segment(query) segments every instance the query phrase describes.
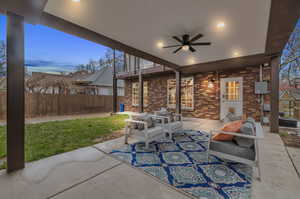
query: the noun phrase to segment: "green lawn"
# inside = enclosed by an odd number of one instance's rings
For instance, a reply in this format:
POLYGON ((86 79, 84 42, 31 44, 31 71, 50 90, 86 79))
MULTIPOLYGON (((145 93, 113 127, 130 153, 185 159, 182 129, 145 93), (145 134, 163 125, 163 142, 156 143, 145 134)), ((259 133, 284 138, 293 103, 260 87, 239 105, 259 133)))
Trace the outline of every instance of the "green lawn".
MULTIPOLYGON (((37 160, 61 153, 74 150, 82 147, 89 146, 95 144, 94 139, 110 134, 114 131, 122 129, 125 124, 124 120, 129 116, 123 115, 115 115, 115 116, 99 118, 85 119, 81 119, 62 121, 47 122, 38 124, 32 124, 26 125, 25 148, 25 158, 27 162, 37 160)), ((6 127, 0 127, 0 158, 6 157, 6 127)))

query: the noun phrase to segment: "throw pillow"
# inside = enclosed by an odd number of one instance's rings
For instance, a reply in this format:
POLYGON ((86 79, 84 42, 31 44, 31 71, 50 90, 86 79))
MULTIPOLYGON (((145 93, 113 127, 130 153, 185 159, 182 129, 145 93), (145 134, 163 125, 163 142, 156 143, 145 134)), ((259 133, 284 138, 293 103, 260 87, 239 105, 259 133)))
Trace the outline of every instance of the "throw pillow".
MULTIPOLYGON (((158 116, 169 117, 170 119, 170 113, 166 111, 160 111, 159 113, 158 111, 158 116)), ((164 120, 165 125, 167 122, 168 124, 168 119, 167 118, 165 119, 164 120)), ((161 120, 158 120, 159 123, 161 123, 161 120)))
POLYGON ((173 122, 174 122, 176 118, 175 117, 175 113, 174 112, 170 112, 169 115, 171 124, 173 122))
POLYGON ((229 112, 222 120, 222 122, 226 123, 239 120, 241 120, 244 118, 241 116, 237 116, 233 113, 229 112))
POLYGON ((146 121, 147 123, 148 128, 151 128, 155 126, 155 124, 151 115, 147 115, 144 119, 145 123, 146 121))
MULTIPOLYGON (((235 138, 234 136, 234 140, 238 146, 249 148, 253 147, 254 145, 254 140, 249 138, 241 137, 236 136, 235 138)), ((244 124, 242 126, 240 130, 241 133, 247 135, 253 135, 255 129, 253 123, 247 120, 246 120, 244 124)))
MULTIPOLYGON (((225 124, 223 128, 222 127, 222 131, 227 132, 232 132, 236 133, 240 132, 240 129, 243 123, 243 121, 241 120, 237 120, 239 121, 236 121, 225 124)), ((232 140, 234 137, 234 135, 229 135, 221 133, 217 133, 219 134, 214 135, 212 139, 216 141, 232 141, 232 140)))
MULTIPOLYGON (((138 121, 143 121, 147 123, 148 128, 150 128, 154 127, 154 123, 152 118, 151 115, 141 115, 143 116, 139 116, 134 119, 138 121)), ((137 128, 135 129, 143 130, 145 129, 144 124, 137 124, 137 128)))
POLYGON ((254 127, 252 123, 247 121, 241 126, 240 132, 241 130, 241 133, 248 135, 253 135, 254 133, 255 128, 254 127))

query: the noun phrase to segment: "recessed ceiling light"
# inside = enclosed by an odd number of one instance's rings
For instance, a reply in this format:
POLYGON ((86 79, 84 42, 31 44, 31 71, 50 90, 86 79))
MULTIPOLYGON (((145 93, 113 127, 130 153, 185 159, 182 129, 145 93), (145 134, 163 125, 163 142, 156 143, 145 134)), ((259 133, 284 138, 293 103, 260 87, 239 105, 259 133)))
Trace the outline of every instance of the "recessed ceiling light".
POLYGON ((71 0, 74 2, 80 2, 80 0, 71 0))
POLYGON ((224 28, 225 27, 225 23, 224 22, 220 22, 217 24, 217 28, 224 28))
POLYGON ((163 48, 164 44, 164 43, 160 41, 160 42, 157 43, 157 47, 159 48, 163 48))
POLYGON ((189 58, 188 60, 188 64, 193 65, 191 64, 195 64, 195 59, 193 58, 189 58))
POLYGON ((234 51, 233 54, 233 56, 237 57, 238 56, 241 54, 237 51, 234 51))

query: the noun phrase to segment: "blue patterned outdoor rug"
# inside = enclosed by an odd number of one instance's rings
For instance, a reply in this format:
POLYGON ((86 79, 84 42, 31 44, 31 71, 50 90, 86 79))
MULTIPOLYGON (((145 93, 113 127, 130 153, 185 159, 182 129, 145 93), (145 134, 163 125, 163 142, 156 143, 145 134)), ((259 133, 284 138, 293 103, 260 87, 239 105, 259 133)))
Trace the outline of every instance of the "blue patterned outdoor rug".
POLYGON ((204 132, 188 130, 176 132, 173 140, 163 139, 159 141, 151 143, 148 150, 145 149, 143 143, 139 143, 128 145, 123 148, 117 150, 113 150, 111 154, 119 159, 128 162, 133 166, 142 169, 146 172, 173 186, 194 196, 203 199, 244 199, 251 198, 252 168, 245 165, 221 159, 214 156, 207 156, 208 134, 204 132))

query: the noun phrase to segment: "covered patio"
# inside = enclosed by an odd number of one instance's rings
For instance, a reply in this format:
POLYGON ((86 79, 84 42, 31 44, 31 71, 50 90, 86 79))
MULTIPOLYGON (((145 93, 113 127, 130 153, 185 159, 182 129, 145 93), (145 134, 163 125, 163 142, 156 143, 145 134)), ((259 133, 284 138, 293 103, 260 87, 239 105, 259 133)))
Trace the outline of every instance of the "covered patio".
MULTIPOLYGON (((264 112, 262 107, 268 104, 268 126, 264 126, 265 138, 259 142, 262 172, 262 182, 252 179, 252 198, 294 198, 299 193, 300 179, 279 136, 279 74, 281 53, 300 15, 300 3, 296 0, 257 0, 249 2, 245 0, 222 2, 217 3, 204 0, 198 2, 192 0, 184 1, 131 1, 65 0, 11 0, 0 2, 0 12, 7 16, 7 151, 7 170, 0 173, 1 198, 86 198, 190 198, 194 196, 178 189, 113 156, 112 152, 125 146, 122 138, 33 162, 25 165, 24 150, 24 127, 25 123, 24 104, 24 23, 41 24, 90 41, 112 48, 114 53, 113 70, 113 113, 116 114, 118 109, 117 96, 118 79, 125 80, 125 96, 127 100, 124 111, 145 112, 153 112, 163 107, 185 116, 183 121, 184 129, 206 132, 222 127, 220 121, 232 107, 222 108, 224 99, 241 102, 238 107, 234 107, 240 118, 245 114, 263 123, 264 112), (124 54, 123 67, 118 67, 115 60, 116 51, 120 51, 124 54), (265 83, 266 89, 261 94, 256 90, 255 83, 265 83), (193 48, 194 42, 199 39, 210 46, 193 48), (163 48, 173 44, 174 40, 181 43, 175 51, 163 48), (233 82, 232 91, 225 92, 233 82), (184 80, 187 88, 182 87, 184 80), (188 92, 192 92, 192 97, 188 96, 188 92), (222 78, 225 86, 222 87, 222 78)), ((137 140, 130 140, 131 145, 137 140)))
MULTIPOLYGON (((88 198, 95 199, 99 197, 109 199, 138 198, 151 199, 151 198, 180 199, 195 198, 190 195, 176 189, 141 170, 132 167, 127 163, 114 158, 108 153, 112 150, 124 146, 124 136, 117 139, 100 144, 44 159, 27 164, 25 169, 8 175, 2 170, 0 174, 1 197, 13 199, 16 198, 32 199, 49 198, 88 198)), ((252 198, 289 198, 293 199, 299 192, 300 181, 284 146, 278 134, 269 133, 269 129, 265 128, 265 139, 259 143, 261 148, 262 182, 253 179, 252 198)), ((184 121, 184 128, 199 130, 208 130, 212 128, 217 128, 221 125, 215 121, 196 119, 190 119, 186 118, 184 121)), ((129 141, 134 144, 134 139, 129 141)))

